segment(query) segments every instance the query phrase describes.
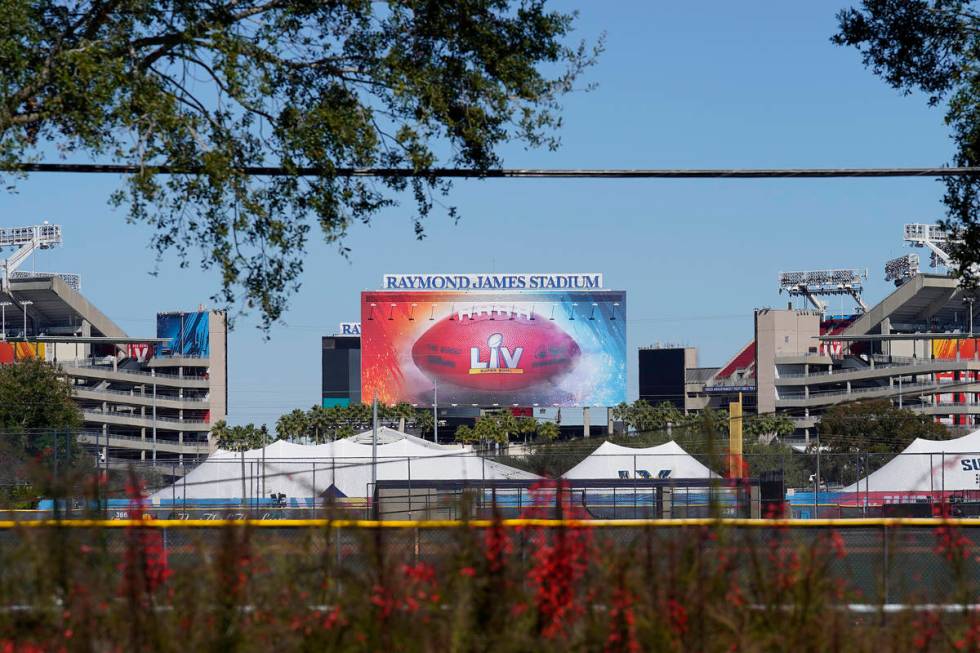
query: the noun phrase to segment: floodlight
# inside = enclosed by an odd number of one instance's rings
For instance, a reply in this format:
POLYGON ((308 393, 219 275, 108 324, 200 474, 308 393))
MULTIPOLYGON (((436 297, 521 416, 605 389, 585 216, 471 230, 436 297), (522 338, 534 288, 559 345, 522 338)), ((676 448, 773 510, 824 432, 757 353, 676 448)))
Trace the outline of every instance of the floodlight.
POLYGON ((826 270, 780 272, 778 276, 779 292, 785 292, 789 295, 806 297, 818 311, 825 312, 827 308, 826 303, 817 299, 818 296, 848 295, 854 298, 861 310, 866 311, 868 307, 861 298, 861 293, 863 289, 863 281, 868 275, 867 270, 863 271, 855 269, 832 269, 826 270))
POLYGON ((903 256, 887 261, 885 265, 885 280, 894 282, 896 286, 899 286, 909 279, 919 274, 920 269, 919 266, 920 262, 918 254, 908 254, 903 256))

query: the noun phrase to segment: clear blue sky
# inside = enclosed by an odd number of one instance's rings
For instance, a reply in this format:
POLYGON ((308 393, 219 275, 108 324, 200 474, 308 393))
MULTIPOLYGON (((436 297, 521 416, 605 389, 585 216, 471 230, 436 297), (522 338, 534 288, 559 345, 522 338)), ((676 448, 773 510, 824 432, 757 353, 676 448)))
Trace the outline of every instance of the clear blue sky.
MULTIPOLYGON (((607 286, 629 291, 630 397, 636 397, 635 348, 662 340, 698 346, 701 365, 721 364, 752 336, 752 308, 785 304, 776 291, 777 271, 832 267, 871 268, 866 297, 877 301, 889 288, 882 279, 883 261, 903 253, 900 230, 905 222, 932 221, 942 215, 942 186, 934 180, 894 180, 612 181, 524 180, 459 182, 451 199, 464 217, 456 227, 440 213, 430 219, 423 243, 412 240, 411 210, 390 209, 370 226, 355 226, 347 243, 353 251, 349 262, 318 241, 310 247, 303 288, 269 342, 264 342, 254 319, 241 319, 229 339, 230 422, 273 422, 283 411, 320 402, 320 337, 334 332, 337 322, 358 320, 358 291, 378 287, 383 272, 604 271, 607 286)), ((939 109, 929 109, 921 96, 903 97, 863 68, 858 53, 829 43, 842 2, 660 3, 635 1, 559 3, 580 10, 579 35, 590 39, 607 32, 606 52, 587 78, 599 84, 597 91, 567 97, 562 147, 558 152, 506 150, 505 164, 512 167, 826 167, 933 166, 948 162, 952 149, 939 109)), ((64 225, 65 247, 39 255, 37 269, 82 273, 83 293, 132 335, 153 335, 155 312, 205 305, 217 284, 215 277, 167 259, 156 278, 147 227, 131 225, 105 201, 118 182, 111 178, 38 175, 18 185, 18 195, 0 194, 5 226, 49 220, 64 225)))

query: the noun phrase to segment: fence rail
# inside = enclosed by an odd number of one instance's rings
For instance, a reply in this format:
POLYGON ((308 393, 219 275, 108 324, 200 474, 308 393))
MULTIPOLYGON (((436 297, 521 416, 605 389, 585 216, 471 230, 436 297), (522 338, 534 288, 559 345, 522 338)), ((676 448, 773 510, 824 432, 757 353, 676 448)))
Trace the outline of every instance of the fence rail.
POLYGON ((484 529, 493 527, 514 528, 584 528, 593 529, 680 528, 701 527, 806 529, 931 528, 949 527, 966 528, 980 528, 980 518, 937 518, 849 518, 827 519, 749 519, 727 518, 633 519, 542 519, 526 518, 494 520, 490 519, 458 520, 405 520, 297 519, 265 520, 253 519, 196 519, 178 520, 156 519, 95 519, 16 521, 10 520, 0 521, 0 530, 23 528, 91 528, 209 529, 231 527, 275 529, 327 528, 346 529, 448 529, 467 528, 484 529))

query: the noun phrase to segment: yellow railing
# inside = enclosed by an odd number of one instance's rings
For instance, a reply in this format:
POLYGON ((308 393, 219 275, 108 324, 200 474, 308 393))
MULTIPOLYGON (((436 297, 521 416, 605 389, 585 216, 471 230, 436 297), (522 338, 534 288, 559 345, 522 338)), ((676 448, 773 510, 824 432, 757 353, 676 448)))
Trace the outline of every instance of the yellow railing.
POLYGON ((556 528, 658 528, 697 527, 774 528, 797 528, 938 527, 943 526, 980 527, 980 518, 851 518, 829 519, 781 519, 692 518, 688 519, 620 519, 598 520, 506 519, 495 522, 491 520, 397 520, 385 521, 340 519, 206 520, 164 520, 156 519, 134 520, 110 520, 96 519, 0 521, 0 530, 46 528, 121 528, 140 527, 160 529, 182 529, 236 527, 271 529, 321 528, 408 529, 487 528, 497 523, 506 528, 533 527, 556 528))

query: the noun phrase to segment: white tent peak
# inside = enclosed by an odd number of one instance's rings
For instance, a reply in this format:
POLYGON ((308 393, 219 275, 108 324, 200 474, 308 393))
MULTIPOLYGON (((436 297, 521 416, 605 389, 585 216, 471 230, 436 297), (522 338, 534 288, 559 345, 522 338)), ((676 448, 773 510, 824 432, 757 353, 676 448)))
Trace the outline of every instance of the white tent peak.
POLYGON ((902 453, 939 453, 944 451, 953 452, 968 452, 975 453, 980 452, 980 430, 959 437, 945 440, 933 440, 922 438, 916 438, 902 453))
POLYGON ((163 489, 151 497, 152 503, 189 500, 241 500, 243 493, 249 498, 256 498, 257 488, 265 488, 260 498, 279 492, 292 500, 304 500, 322 496, 332 486, 331 493, 348 497, 367 497, 371 491, 372 467, 376 472, 378 481, 393 480, 429 481, 453 480, 538 479, 537 475, 486 459, 467 446, 438 444, 383 426, 379 429, 377 448, 372 446, 372 431, 317 445, 305 445, 279 440, 265 447, 241 452, 218 450, 171 487, 163 489))
POLYGON ((918 438, 879 469, 855 483, 842 489, 843 493, 856 492, 934 493, 941 492, 978 490, 980 466, 980 430, 957 438, 946 440, 933 440, 918 438))
POLYGON ((565 479, 578 479, 663 478, 709 478, 718 476, 688 453, 674 440, 658 445, 639 448, 629 447, 606 441, 581 462, 563 475, 565 479))
MULTIPOLYGON (((439 450, 459 450, 463 447, 454 444, 444 445, 435 443, 413 435, 385 426, 378 427, 378 434, 377 439, 378 445, 389 444, 404 440, 416 445, 439 450)), ((373 430, 368 430, 349 437, 345 439, 358 444, 371 445, 373 440, 373 430)))

